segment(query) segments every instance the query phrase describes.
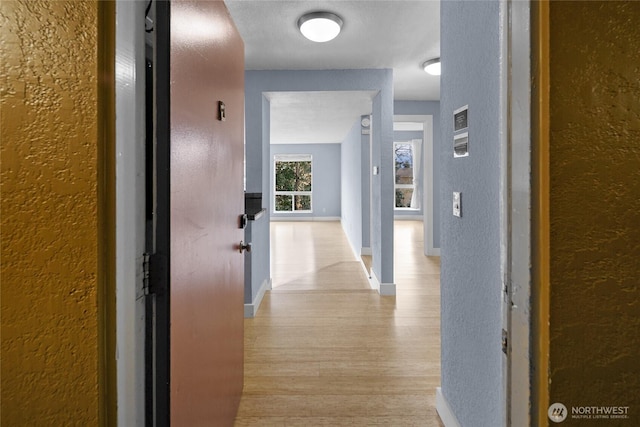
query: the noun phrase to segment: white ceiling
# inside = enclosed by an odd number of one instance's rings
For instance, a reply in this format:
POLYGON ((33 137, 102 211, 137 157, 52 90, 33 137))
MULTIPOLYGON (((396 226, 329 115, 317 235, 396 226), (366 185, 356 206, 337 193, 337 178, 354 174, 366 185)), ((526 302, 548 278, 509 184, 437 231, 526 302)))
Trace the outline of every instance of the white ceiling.
POLYGON ((269 92, 265 94, 270 101, 271 137, 271 144, 322 143, 341 143, 353 125, 361 116, 371 113, 372 100, 377 92, 371 91, 341 91, 337 92, 269 92), (327 123, 320 133, 317 129, 318 123, 327 123), (296 115, 293 121, 291 114, 296 115))
MULTIPOLYGON (((288 1, 256 0, 225 0, 226 4, 245 43, 245 65, 247 70, 302 70, 392 68, 394 75, 394 100, 439 100, 440 78, 425 73, 420 66, 422 62, 440 55, 439 0, 351 0, 329 1, 307 0, 288 1), (298 31, 296 22, 305 12, 324 10, 338 14, 344 21, 342 32, 336 39, 326 43, 315 43, 307 40, 298 31)), ((358 116, 370 113, 370 109, 363 113, 363 100, 372 94, 352 92, 306 92, 300 93, 269 94, 272 106, 271 119, 271 137, 273 143, 300 142, 334 142, 342 140, 358 116), (352 121, 346 126, 346 120, 352 121)))

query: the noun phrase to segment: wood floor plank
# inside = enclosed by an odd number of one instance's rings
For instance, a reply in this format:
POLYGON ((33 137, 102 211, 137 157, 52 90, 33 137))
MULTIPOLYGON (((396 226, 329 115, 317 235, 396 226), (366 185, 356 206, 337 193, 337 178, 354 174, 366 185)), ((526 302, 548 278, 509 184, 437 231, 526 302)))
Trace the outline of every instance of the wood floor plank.
POLYGON ((427 417, 435 405, 435 391, 432 396, 421 394, 383 395, 279 395, 258 396, 254 395, 244 395, 240 405, 240 411, 248 411, 258 414, 267 414, 278 417, 294 416, 315 417, 351 417, 356 416, 379 417, 401 417, 405 416, 418 417, 427 417))
POLYGON ((395 263, 397 296, 385 298, 370 288, 364 268, 355 258, 339 222, 272 222, 272 268, 273 290, 267 293, 255 318, 245 320, 245 384, 235 426, 398 426, 443 427, 435 411, 435 390, 440 384, 440 313, 439 258, 423 256, 422 223, 414 221, 398 221, 396 225, 395 263))
POLYGON ((390 376, 381 377, 361 376, 316 376, 303 377, 298 375, 291 376, 254 376, 251 383, 244 390, 245 395, 263 395, 267 393, 271 395, 280 394, 291 395, 295 394, 306 395, 346 395, 350 394, 361 395, 378 394, 382 388, 386 395, 394 394, 399 395, 406 394, 431 393, 440 381, 439 375, 414 376, 410 378, 390 376))
POLYGON ((435 413, 427 418, 421 417, 410 417, 406 416, 398 417, 294 417, 258 417, 244 418, 236 423, 236 427, 308 427, 312 426, 317 427, 341 427, 345 426, 354 427, 398 426, 407 427, 444 427, 435 413))

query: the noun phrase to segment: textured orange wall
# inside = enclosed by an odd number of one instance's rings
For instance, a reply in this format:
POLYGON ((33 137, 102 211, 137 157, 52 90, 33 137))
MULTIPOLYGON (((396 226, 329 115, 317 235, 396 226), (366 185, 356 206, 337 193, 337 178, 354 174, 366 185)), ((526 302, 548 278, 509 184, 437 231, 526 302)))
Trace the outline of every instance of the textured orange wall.
POLYGON ((568 419, 561 425, 640 425, 640 2, 558 2, 551 2, 550 13, 550 104, 551 124, 550 143, 551 213, 550 402, 562 402, 571 410, 571 406, 629 406, 629 419, 603 422, 568 419))
POLYGON ((0 8, 0 46, 2 57, 0 62, 1 188, 1 221, 2 397, 1 425, 9 426, 89 426, 98 424, 98 332, 97 295, 98 253, 97 244, 97 1, 8 1, 2 0, 0 8))

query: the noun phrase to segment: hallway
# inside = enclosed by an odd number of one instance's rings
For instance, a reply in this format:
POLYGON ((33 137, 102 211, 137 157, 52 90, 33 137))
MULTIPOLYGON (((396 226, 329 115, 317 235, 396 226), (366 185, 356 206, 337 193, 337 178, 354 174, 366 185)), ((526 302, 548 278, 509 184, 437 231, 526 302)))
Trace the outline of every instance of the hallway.
POLYGON ((370 288, 360 262, 356 260, 338 222, 271 222, 273 291, 267 293, 255 318, 245 320, 245 384, 235 426, 440 426, 435 409, 435 388, 440 385, 439 259, 422 256, 422 222, 397 220, 395 231, 397 297, 382 297, 370 288))

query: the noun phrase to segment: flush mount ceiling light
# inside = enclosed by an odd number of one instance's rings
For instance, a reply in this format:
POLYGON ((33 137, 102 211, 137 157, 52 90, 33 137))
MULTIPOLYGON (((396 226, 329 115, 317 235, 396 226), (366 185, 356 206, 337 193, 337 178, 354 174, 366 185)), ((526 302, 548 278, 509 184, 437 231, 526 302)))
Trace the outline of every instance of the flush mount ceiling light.
POLYGON ((308 39, 315 42, 326 42, 332 40, 340 33, 343 22, 341 18, 334 13, 319 11, 321 12, 313 12, 305 14, 298 19, 298 27, 301 33, 308 39))
POLYGON ((422 67, 426 73, 433 75, 437 75, 437 76, 441 75, 441 67, 440 58, 435 58, 422 63, 422 67))

